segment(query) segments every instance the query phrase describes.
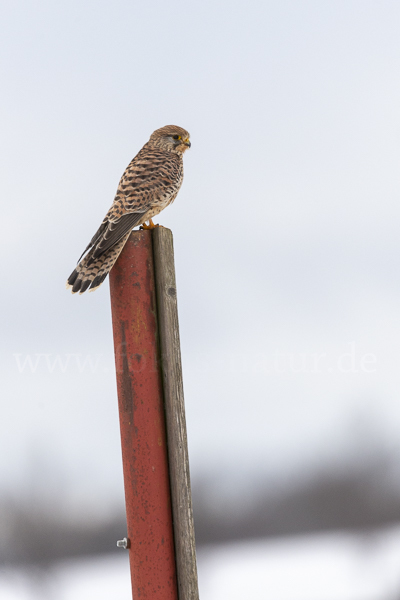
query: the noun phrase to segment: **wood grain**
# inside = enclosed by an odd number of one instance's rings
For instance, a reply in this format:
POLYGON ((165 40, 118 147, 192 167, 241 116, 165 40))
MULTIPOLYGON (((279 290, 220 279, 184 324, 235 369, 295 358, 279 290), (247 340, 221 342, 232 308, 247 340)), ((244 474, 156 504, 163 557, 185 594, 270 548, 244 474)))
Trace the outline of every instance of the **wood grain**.
POLYGON ((172 232, 168 229, 160 227, 152 231, 157 303, 158 327, 160 339, 160 350, 166 417, 167 437, 175 547, 179 600, 198 600, 199 596, 198 586, 194 529, 188 451, 182 373, 174 259, 173 240, 172 232))

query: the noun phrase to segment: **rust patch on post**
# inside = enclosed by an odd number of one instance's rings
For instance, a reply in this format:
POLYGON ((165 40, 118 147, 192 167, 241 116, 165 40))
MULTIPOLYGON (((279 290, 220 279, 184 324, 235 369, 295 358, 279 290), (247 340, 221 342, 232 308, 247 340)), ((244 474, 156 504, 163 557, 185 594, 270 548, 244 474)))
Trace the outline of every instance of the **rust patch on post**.
POLYGON ((135 401, 134 392, 131 380, 131 375, 129 367, 125 330, 126 322, 121 320, 121 339, 120 350, 124 350, 123 354, 121 354, 118 360, 122 359, 121 386, 121 402, 123 411, 127 415, 130 424, 134 427, 134 417, 135 401))

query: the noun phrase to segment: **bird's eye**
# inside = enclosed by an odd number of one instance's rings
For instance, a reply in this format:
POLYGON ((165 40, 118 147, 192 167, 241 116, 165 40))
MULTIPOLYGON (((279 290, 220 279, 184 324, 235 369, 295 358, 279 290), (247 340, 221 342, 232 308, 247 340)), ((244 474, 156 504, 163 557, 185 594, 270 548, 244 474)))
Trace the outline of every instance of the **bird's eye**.
POLYGON ((175 140, 180 140, 181 138, 181 136, 179 135, 174 135, 173 138, 175 140))

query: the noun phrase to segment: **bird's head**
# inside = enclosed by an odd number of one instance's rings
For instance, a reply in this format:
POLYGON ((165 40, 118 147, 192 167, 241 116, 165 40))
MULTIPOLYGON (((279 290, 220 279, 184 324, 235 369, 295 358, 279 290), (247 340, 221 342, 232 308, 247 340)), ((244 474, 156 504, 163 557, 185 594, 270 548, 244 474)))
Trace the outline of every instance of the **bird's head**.
POLYGON ((162 148, 166 150, 182 154, 191 146, 190 139, 190 134, 183 128, 173 125, 168 125, 153 132, 153 133, 150 137, 149 143, 154 146, 162 148))

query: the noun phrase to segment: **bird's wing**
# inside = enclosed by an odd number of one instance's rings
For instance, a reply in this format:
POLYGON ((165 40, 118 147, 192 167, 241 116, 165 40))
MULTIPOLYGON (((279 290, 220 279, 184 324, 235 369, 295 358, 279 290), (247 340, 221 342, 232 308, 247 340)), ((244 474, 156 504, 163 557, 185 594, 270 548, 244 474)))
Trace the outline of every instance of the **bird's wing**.
POLYGON ((107 223, 104 220, 99 228, 92 238, 88 245, 83 252, 77 262, 79 263, 88 250, 98 241, 102 238, 100 237, 107 227, 107 223))
POLYGON ((135 213, 127 213, 123 215, 115 221, 109 221, 108 224, 100 235, 97 244, 95 240, 95 247, 91 257, 91 259, 96 259, 119 241, 127 233, 134 227, 143 222, 144 212, 137 212, 135 213))

